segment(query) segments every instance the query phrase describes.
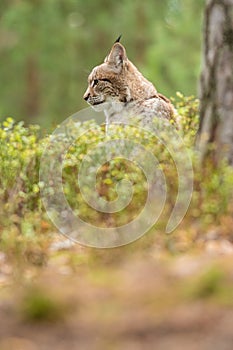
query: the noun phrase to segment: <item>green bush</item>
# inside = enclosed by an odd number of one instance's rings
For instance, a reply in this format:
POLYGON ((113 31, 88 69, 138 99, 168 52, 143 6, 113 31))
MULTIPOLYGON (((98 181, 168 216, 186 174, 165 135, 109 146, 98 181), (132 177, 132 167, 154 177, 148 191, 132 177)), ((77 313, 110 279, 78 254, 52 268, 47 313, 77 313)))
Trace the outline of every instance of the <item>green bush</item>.
POLYGON ((32 125, 28 127, 24 126, 23 121, 16 124, 12 118, 7 118, 0 126, 0 153, 1 157, 0 170, 0 197, 9 211, 14 210, 17 212, 26 208, 35 209, 39 191, 38 182, 39 158, 41 154, 43 140, 41 140, 39 135, 40 129, 38 125, 32 125))
MULTIPOLYGON (((40 188, 45 185, 39 182, 40 157, 49 139, 48 135, 43 137, 39 126, 35 125, 24 126, 23 122, 15 123, 13 119, 9 118, 0 125, 0 214, 1 224, 0 229, 1 245, 6 247, 7 235, 16 237, 22 235, 31 239, 38 233, 52 231, 40 198, 40 188)), ((107 214, 95 211, 83 199, 77 182, 77 178, 81 162, 89 150, 93 148, 100 143, 109 139, 105 134, 103 128, 99 127, 97 133, 96 128, 73 142, 67 153, 63 163, 63 186, 65 195, 74 212, 87 222, 92 222, 100 226, 122 225, 130 221, 140 212, 147 197, 147 185, 145 176, 142 170, 133 163, 120 158, 116 158, 102 165, 98 171, 96 181, 96 189, 105 200, 113 200, 117 198, 116 185, 123 179, 130 180, 133 185, 134 195, 127 209, 114 214, 107 214)), ((200 219, 205 223, 219 224, 223 216, 229 216, 225 222, 230 222, 232 208, 232 193, 233 177, 232 170, 224 163, 219 169, 215 169, 210 165, 203 170, 198 167, 197 156, 194 145, 198 124, 198 100, 193 97, 185 97, 179 93, 173 101, 180 116, 180 126, 178 132, 184 141, 189 153, 193 160, 195 171, 195 183, 192 204, 186 219, 200 219)), ((169 196, 166 204, 165 213, 169 213, 174 205, 177 193, 177 171, 173 160, 165 146, 154 136, 130 126, 125 127, 119 126, 111 133, 111 139, 126 138, 138 142, 154 154, 159 161, 159 167, 164 171, 167 183, 169 196)), ((95 122, 91 121, 79 125, 79 129, 84 128, 85 124, 96 127, 95 122)), ((69 142, 69 134, 61 135, 63 142, 69 142)), ((48 190, 53 190, 52 184, 48 190)))

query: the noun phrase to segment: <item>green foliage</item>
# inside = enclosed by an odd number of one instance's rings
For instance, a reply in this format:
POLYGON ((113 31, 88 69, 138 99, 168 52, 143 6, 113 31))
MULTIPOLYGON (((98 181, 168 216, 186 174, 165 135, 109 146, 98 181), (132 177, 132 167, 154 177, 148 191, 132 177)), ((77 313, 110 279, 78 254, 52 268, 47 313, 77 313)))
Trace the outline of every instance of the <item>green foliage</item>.
POLYGON ((197 99, 193 96, 184 96, 182 93, 178 92, 177 93, 176 99, 172 98, 172 102, 173 102, 176 108, 178 115, 182 117, 179 120, 180 124, 181 134, 184 139, 184 141, 188 142, 186 147, 192 147, 195 141, 196 134, 199 126, 199 100, 197 99))
POLYGON ((201 275, 198 280, 193 291, 193 295, 197 298, 207 298, 211 297, 216 294, 217 294, 222 285, 224 280, 224 276, 222 271, 216 268, 213 268, 201 275))
POLYGON ((39 322, 46 321, 55 322, 63 318, 65 309, 63 304, 62 306, 57 299, 44 290, 40 288, 36 287, 30 287, 24 297, 21 307, 21 311, 22 317, 29 321, 39 322))
POLYGON ((173 94, 177 90, 190 94, 196 93, 197 79, 200 72, 200 54, 201 32, 201 26, 202 12, 204 8, 205 0, 192 1, 182 0, 175 0, 173 1, 168 1, 166 13, 162 27, 160 21, 153 21, 152 31, 155 39, 147 49, 146 54, 146 59, 145 68, 151 78, 158 87, 158 89, 165 92, 168 96, 173 94), (197 18, 194 24, 193 17, 197 18))
MULTIPOLYGON (((46 261, 46 253, 44 256, 42 251, 47 249, 46 240, 42 233, 51 232, 51 227, 43 208, 40 197, 40 188, 45 185, 39 182, 40 157, 48 140, 48 136, 43 136, 38 126, 33 125, 25 127, 22 122, 17 123, 11 118, 7 118, 0 126, 0 155, 2 160, 0 164, 0 212, 1 224, 0 231, 1 239, 0 244, 2 249, 18 256, 23 255, 25 259, 39 265, 46 261)), ((172 158, 165 146, 154 137, 133 127, 124 127, 119 126, 111 132, 111 136, 106 137, 104 128, 98 127, 92 120, 83 124, 76 125, 80 131, 85 130, 87 126, 92 130, 74 142, 67 153, 63 165, 63 187, 66 198, 76 214, 84 220, 102 226, 122 225, 132 220, 139 213, 145 202, 147 194, 147 184, 146 179, 141 169, 134 164, 120 158, 116 158, 102 165, 98 171, 96 181, 96 189, 102 198, 112 201, 117 198, 116 186, 123 179, 129 180, 133 186, 133 198, 126 209, 114 214, 107 214, 96 211, 87 204, 83 198, 77 181, 77 177, 82 160, 89 151, 102 142, 111 139, 126 138, 139 143, 152 152, 158 159, 160 168, 165 173, 169 195, 166 202, 165 216, 159 226, 162 227, 173 207, 176 199, 178 185, 176 168, 172 158)), ((198 100, 193 97, 184 97, 180 92, 173 101, 180 116, 180 123, 179 132, 189 150, 190 155, 193 159, 195 171, 195 180, 192 204, 186 217, 187 220, 199 219, 201 225, 220 225, 224 222, 224 234, 230 234, 232 206, 232 196, 233 176, 232 169, 225 164, 215 170, 211 164, 204 169, 199 167, 196 154, 194 150, 195 136, 198 126, 198 100)), ((61 136, 64 142, 70 142, 68 134, 61 136)), ((47 190, 54 191, 52 184, 47 190)), ((72 124, 70 128, 72 134, 72 124)))
POLYGON ((192 277, 192 281, 188 281, 188 285, 186 284, 184 288, 185 292, 185 296, 192 300, 197 300, 201 299, 208 300, 221 304, 231 306, 232 304, 232 291, 233 293, 232 283, 227 275, 225 266, 212 265, 214 266, 209 267, 202 272, 198 276, 192 277))
POLYGON ((38 183, 39 159, 41 152, 43 142, 39 138, 39 126, 35 125, 34 126, 24 127, 23 122, 15 123, 12 118, 7 118, 0 126, 0 153, 1 157, 0 170, 0 198, 4 199, 6 209, 20 210, 20 207, 24 206, 33 209, 36 204, 39 190, 38 183))

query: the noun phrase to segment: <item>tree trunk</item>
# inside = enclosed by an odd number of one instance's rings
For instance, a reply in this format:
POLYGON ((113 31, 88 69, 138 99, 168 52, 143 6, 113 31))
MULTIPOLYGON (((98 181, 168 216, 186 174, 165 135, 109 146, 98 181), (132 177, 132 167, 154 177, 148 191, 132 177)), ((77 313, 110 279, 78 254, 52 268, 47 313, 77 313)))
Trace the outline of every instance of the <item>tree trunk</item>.
POLYGON ((32 56, 29 56, 26 63, 26 86, 25 107, 25 113, 27 117, 34 118, 38 116, 39 112, 39 104, 40 106, 39 99, 40 88, 39 85, 39 77, 38 66, 36 58, 32 56))
POLYGON ((226 158, 229 163, 233 165, 233 0, 208 0, 206 6, 205 15, 204 38, 204 50, 203 65, 200 83, 200 124, 198 138, 198 146, 201 153, 202 160, 209 156, 218 164, 221 159, 226 158))

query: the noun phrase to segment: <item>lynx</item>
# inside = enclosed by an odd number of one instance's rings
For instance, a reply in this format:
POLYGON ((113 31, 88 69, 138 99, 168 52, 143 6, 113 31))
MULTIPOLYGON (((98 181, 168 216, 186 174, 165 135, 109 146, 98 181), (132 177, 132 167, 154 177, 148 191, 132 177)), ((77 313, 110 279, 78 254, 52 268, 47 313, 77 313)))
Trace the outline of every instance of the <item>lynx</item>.
POLYGON ((87 102, 91 106, 97 111, 104 111, 106 118, 106 125, 112 122, 127 122, 128 116, 140 116, 145 123, 150 122, 154 117, 170 119, 173 115, 174 111, 172 104, 168 99, 157 91, 153 84, 144 77, 127 57, 126 51, 123 45, 119 41, 119 37, 114 44, 109 54, 105 59, 103 63, 95 67, 90 74, 88 78, 88 87, 83 97, 87 102))

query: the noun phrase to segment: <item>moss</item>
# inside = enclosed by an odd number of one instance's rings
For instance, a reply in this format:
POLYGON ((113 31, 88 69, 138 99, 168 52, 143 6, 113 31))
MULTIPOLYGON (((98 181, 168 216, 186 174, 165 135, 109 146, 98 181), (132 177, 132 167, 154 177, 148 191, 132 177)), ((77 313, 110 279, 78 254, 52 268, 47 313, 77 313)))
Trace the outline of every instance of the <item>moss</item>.
POLYGON ((65 309, 64 305, 47 291, 39 287, 34 286, 34 287, 29 288, 26 292, 21 304, 21 314, 23 318, 29 321, 33 321, 37 322, 48 321, 54 322, 62 320, 65 314, 65 309))
POLYGON ((183 289, 185 292, 185 296, 190 300, 207 300, 211 301, 216 304, 225 305, 232 305, 233 285, 231 280, 228 275, 224 266, 214 265, 208 268, 205 268, 204 272, 195 277, 195 276, 190 280, 185 282, 183 289))

